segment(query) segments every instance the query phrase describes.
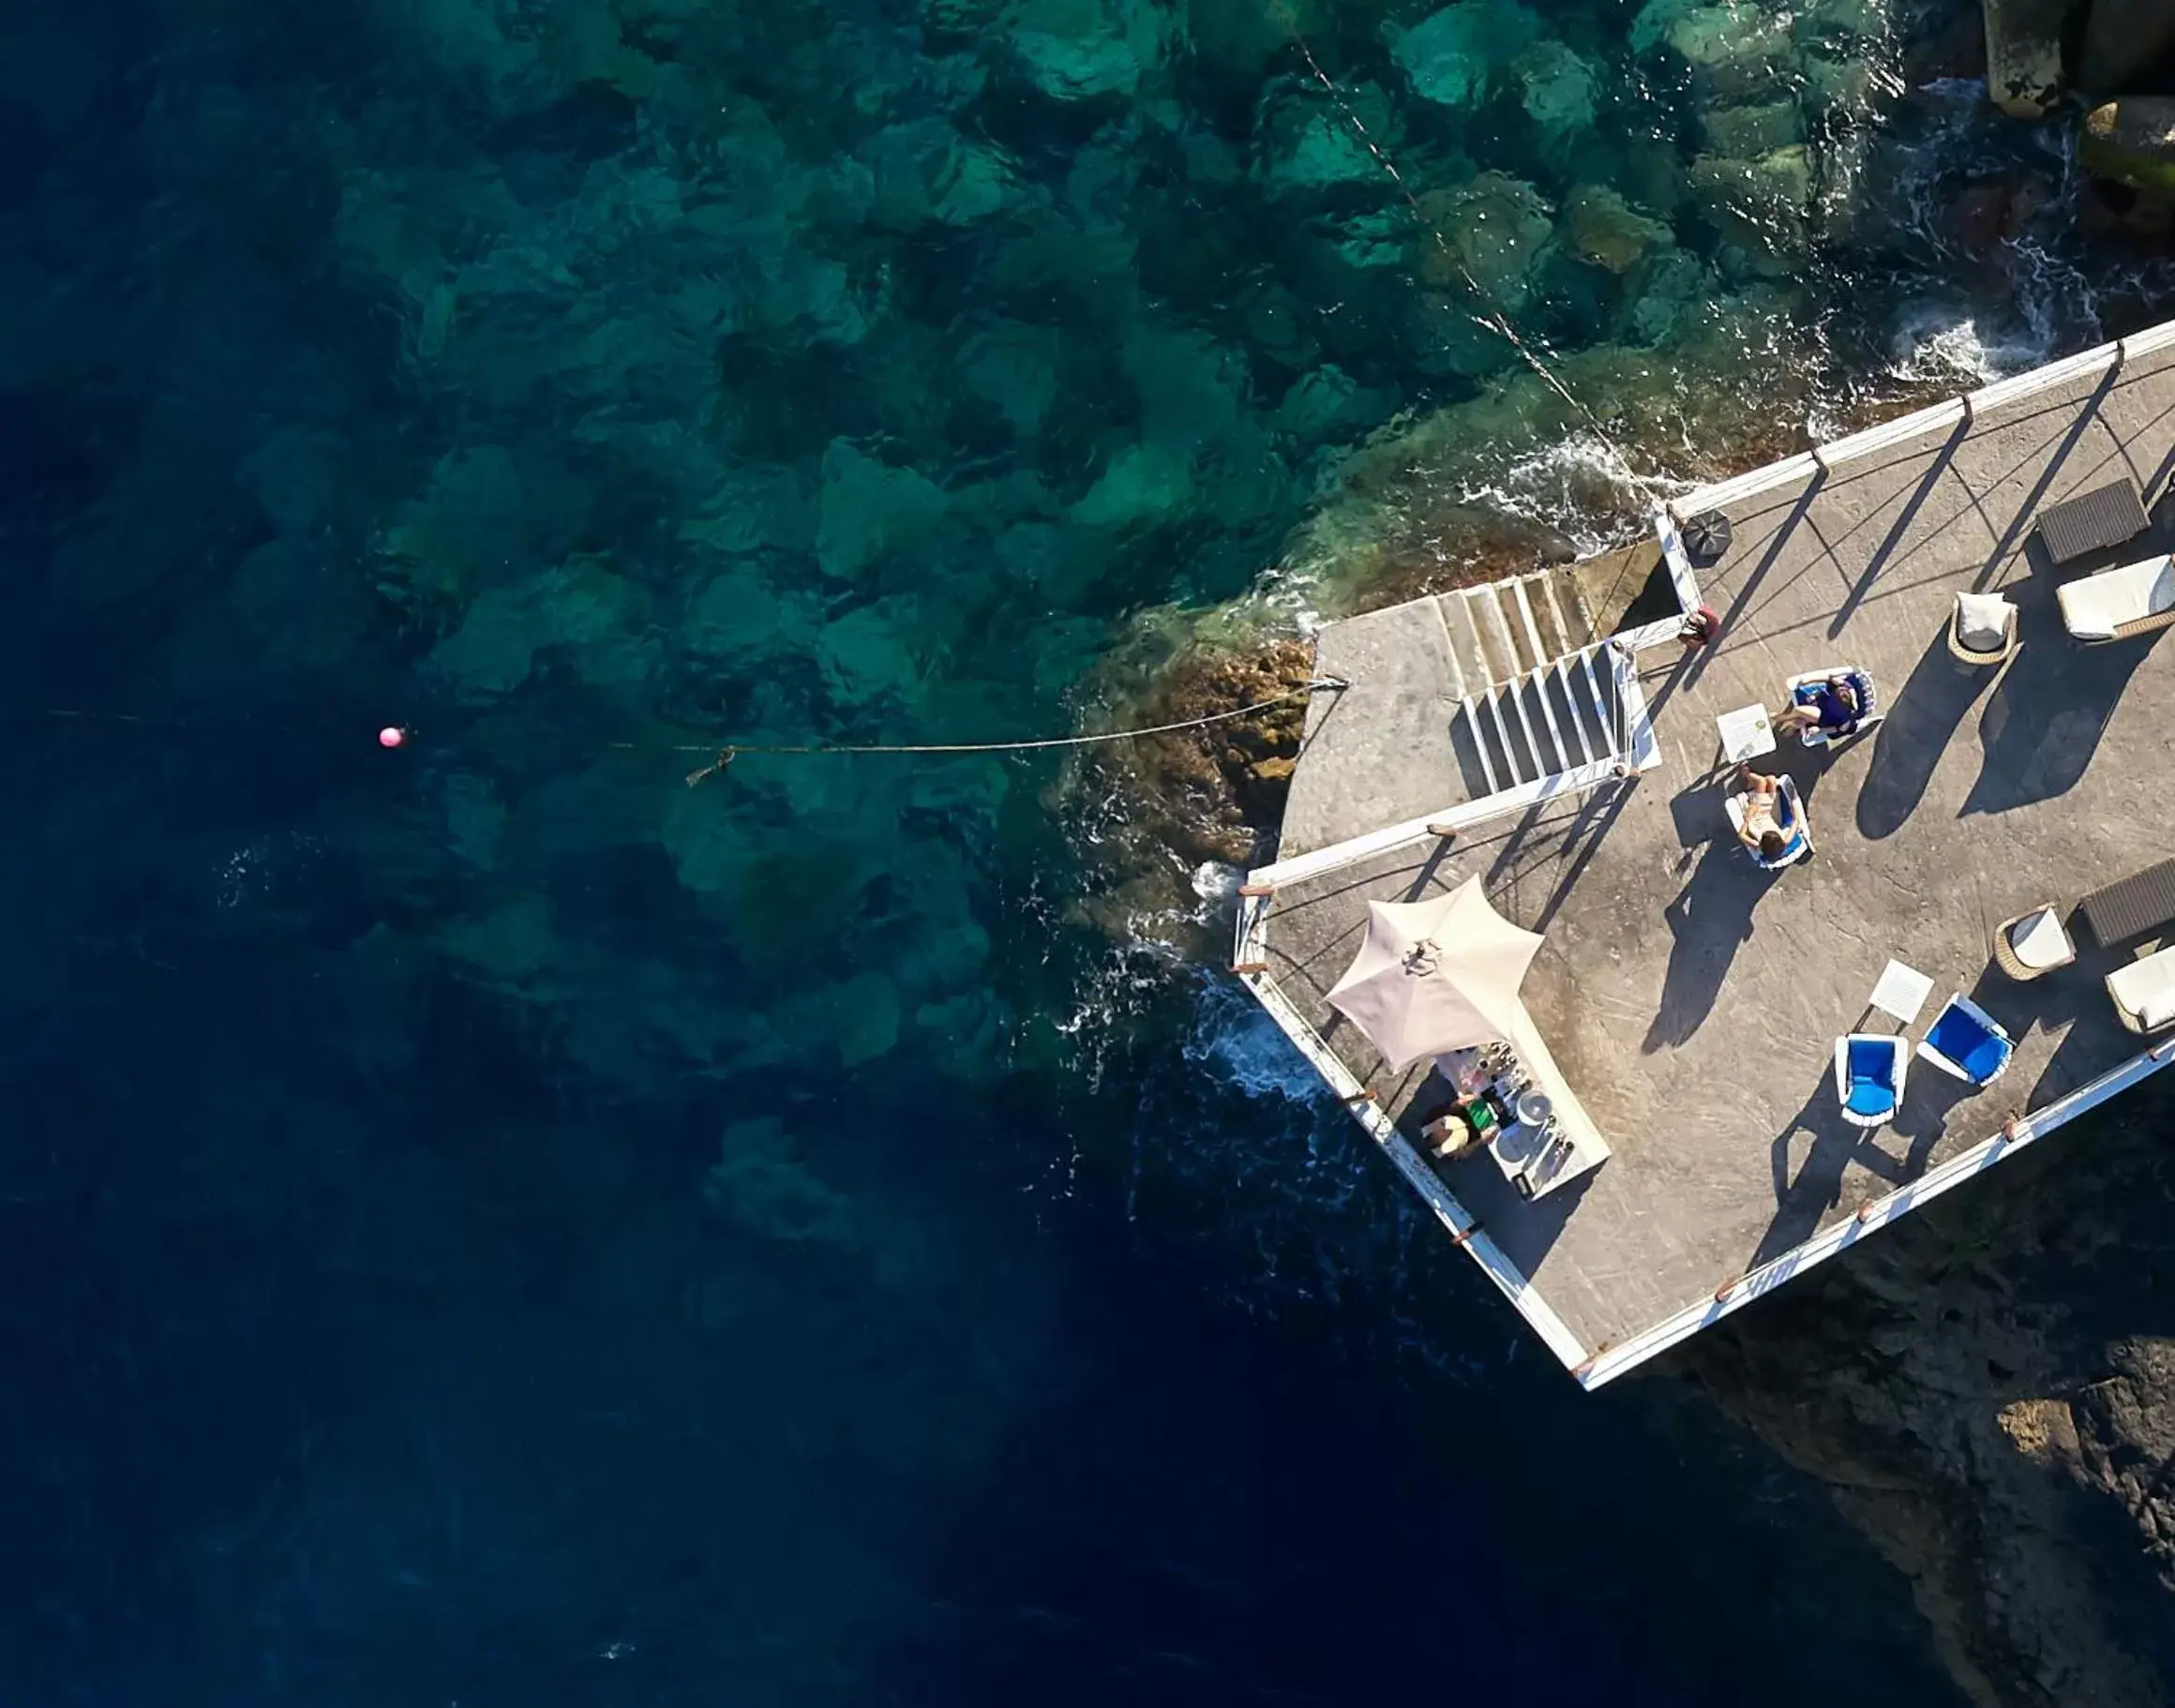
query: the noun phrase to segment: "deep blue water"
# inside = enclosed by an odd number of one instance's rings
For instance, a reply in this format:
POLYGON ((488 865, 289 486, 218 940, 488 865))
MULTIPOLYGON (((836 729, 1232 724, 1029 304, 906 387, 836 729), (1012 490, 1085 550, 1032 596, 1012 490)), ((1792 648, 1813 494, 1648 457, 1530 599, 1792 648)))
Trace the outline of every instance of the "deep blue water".
POLYGON ((1272 622, 1432 551, 1484 500, 1598 537, 1622 517, 1624 487, 1475 327, 1436 232, 1647 457, 1759 415, 1805 422, 2106 329, 2152 299, 2147 275, 2083 271, 2055 211, 1980 264, 1912 198, 1955 173, 2063 172, 2048 136, 1986 130, 1966 94, 1903 95, 1900 36, 1878 6, 1816 6, 1782 33, 1679 7, 1401 4, 716 0, 77 0, 0 23, 0 1302, 7 1549, 0 1556, 0 1699, 32 1706, 1373 1701, 1405 1692, 1620 1703, 1946 1701, 1906 1587, 1808 1487, 1663 1379, 1578 1397, 1229 990, 1157 946, 1184 862, 1143 858, 1082 776, 1048 760, 761 761, 682 784, 720 740, 952 740, 1061 729, 1119 693, 1102 661, 1159 650, 1233 599, 1272 622), (1285 13, 1406 173, 1418 219, 1294 58, 1285 13))

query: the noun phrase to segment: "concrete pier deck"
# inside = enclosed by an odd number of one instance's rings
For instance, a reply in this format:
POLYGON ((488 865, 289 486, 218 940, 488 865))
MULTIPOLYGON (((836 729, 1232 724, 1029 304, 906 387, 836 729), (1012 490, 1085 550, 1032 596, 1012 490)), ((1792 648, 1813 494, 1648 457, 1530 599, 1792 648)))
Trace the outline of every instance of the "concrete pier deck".
POLYGON ((1735 528, 1727 555, 1696 574, 1696 596, 1724 619, 1715 645, 1691 655, 1651 630, 1636 660, 1652 731, 1651 770, 1530 803, 1445 843, 1420 834, 1371 853, 1384 827, 1427 811, 1416 790, 1449 786, 1456 762, 1430 746, 1456 684, 1429 677, 1442 617, 1428 600, 1324 630, 1319 667, 1369 682, 1373 698, 1318 699, 1293 784, 1290 840, 1239 924, 1248 982, 1551 1344, 1592 1386, 1996 1161, 2162 1063, 2118 1023, 2102 981, 2139 947, 2101 948, 2079 929, 2078 963, 2029 984, 2008 981, 1989 962, 1993 928, 2037 905, 2061 904, 2175 852, 2165 797, 2175 746, 2175 641, 2161 636, 2085 647, 2063 631, 2054 588, 2079 574, 2175 547, 2152 535, 2057 572, 2034 539, 2033 517, 2048 504, 2126 475, 2153 502, 2175 475, 2175 326, 2006 384, 1679 502, 1679 516, 1721 507, 1735 528), (1424 1066, 1398 1077, 1322 998, 1358 950, 1370 899, 1416 900, 1477 874, 1504 915, 1547 937, 1524 986, 1528 1006, 1560 1069, 1615 1151, 1600 1170, 1537 1203, 1519 1199, 1487 1158, 1436 1164, 1410 1144, 1443 1088, 1424 1066), (1786 676, 1848 663, 1872 670, 1886 720, 1859 737, 1819 751, 1787 739, 1758 769, 1789 772, 1807 799, 1819 851, 1806 866, 1766 874, 1737 847, 1723 816, 1716 717, 1748 703, 1781 704, 1786 676), (1935 991, 1908 1034, 1915 1041, 1952 991, 1972 994, 2017 1040, 2013 1066, 1983 1091, 1914 1061, 1897 1122, 1871 1132, 1842 1121, 1831 1076, 1835 1039, 1851 1030, 1897 1030, 1868 998, 1891 956, 1931 976, 1935 991), (2019 607, 2022 651, 2002 670, 1960 667, 1944 646, 1957 592, 1999 590, 2019 607))

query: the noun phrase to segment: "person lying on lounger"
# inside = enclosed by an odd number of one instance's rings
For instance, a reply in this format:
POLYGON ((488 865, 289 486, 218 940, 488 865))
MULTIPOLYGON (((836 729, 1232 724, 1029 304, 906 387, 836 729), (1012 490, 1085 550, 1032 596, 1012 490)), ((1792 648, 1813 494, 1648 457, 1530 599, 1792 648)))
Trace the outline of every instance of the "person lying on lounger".
POLYGON ((1824 681, 1799 687, 1791 704, 1770 720, 1778 734, 1799 734, 1814 727, 1831 735, 1850 734, 1865 712, 1865 704, 1860 685, 1850 672, 1838 672, 1824 681))
POLYGON ((1792 832, 1803 826, 1802 803, 1793 808, 1784 793, 1782 778, 1758 773, 1746 767, 1739 769, 1736 780, 1746 805, 1739 830, 1740 840, 1766 861, 1780 860, 1790 846, 1792 832))

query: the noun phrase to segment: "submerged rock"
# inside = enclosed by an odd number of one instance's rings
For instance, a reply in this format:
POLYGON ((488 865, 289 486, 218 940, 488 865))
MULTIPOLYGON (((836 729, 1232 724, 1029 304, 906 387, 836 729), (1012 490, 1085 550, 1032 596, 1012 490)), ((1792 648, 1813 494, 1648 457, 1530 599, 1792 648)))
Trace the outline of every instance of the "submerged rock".
POLYGON ((1708 149, 1717 155, 1739 158, 1755 158, 1778 149, 1798 145, 1806 141, 1804 121, 1797 104, 1791 101, 1778 101, 1748 106, 1711 109, 1702 115, 1708 149))
POLYGON ((438 944, 459 971, 472 981, 507 995, 532 999, 548 994, 540 988, 543 977, 559 960, 560 951, 553 931, 549 906, 544 896, 531 892, 507 901, 485 915, 453 919, 440 931, 438 944))
POLYGON ((1397 393, 1365 388, 1335 364, 1324 364, 1302 376, 1288 389, 1277 412, 1277 426, 1306 440, 1319 440, 1358 432, 1385 419, 1396 408, 1397 393))
POLYGON ((2175 97, 2127 97, 2093 109, 2085 118, 2079 142, 2079 159, 2092 172, 2160 198, 2175 199, 2175 97))
POLYGON ((1422 280, 1433 289, 1450 290, 1462 284, 1459 266, 1470 273, 1496 309, 1510 313, 1524 306, 1530 278, 1553 233, 1550 204, 1535 186, 1499 172, 1481 172, 1462 187, 1431 192, 1419 199, 1420 215, 1430 230, 1420 234, 1416 261, 1422 280), (1436 232, 1448 247, 1447 255, 1435 240, 1436 232))
MULTIPOLYGON (((572 561, 531 580, 490 590, 473 601, 458 629, 439 643, 429 657, 433 669, 465 697, 481 698, 511 692, 530 678, 539 651, 562 647, 575 651, 578 667, 583 653, 594 654, 600 679, 626 680, 616 642, 629 640, 628 626, 646 604, 639 588, 592 562, 572 561)), ((636 656, 633 674, 644 668, 646 654, 636 656)))
POLYGON ((1159 62, 1162 43, 1161 13, 1152 7, 1117 0, 1022 0, 1010 10, 1008 34, 1012 50, 1031 85, 1050 99, 1070 103, 1129 96, 1140 89, 1145 69, 1159 62))
POLYGON ((1619 312, 1622 334, 1639 345, 1654 346, 1667 344, 1684 336, 1708 310, 1718 291, 1711 273, 1696 255, 1678 247, 1652 255, 1627 278, 1628 307, 1619 312))
POLYGON ((1879 98, 1895 91, 1895 71, 1862 54, 1829 55, 1808 54, 1802 65, 1803 85, 1799 97, 1807 115, 1833 114, 1841 119, 1861 119, 1872 112, 1879 98))
POLYGON ((715 657, 759 656, 773 650, 788 635, 791 625, 788 604, 752 565, 741 564, 711 580, 691 603, 682 631, 682 644, 698 654, 715 657))
POLYGON ((928 535, 944 515, 949 503, 943 489, 913 470, 891 467, 842 439, 832 442, 822 461, 823 484, 816 547, 818 561, 827 575, 848 580, 890 552, 911 546, 928 535))
POLYGON ((1565 229, 1572 247, 1581 258, 1619 275, 1631 271, 1649 252, 1672 247, 1676 240, 1669 226, 1635 212, 1619 193, 1606 186, 1583 185, 1573 190, 1565 203, 1565 229))
POLYGON ((947 225, 966 225, 1000 212, 1020 194, 1012 164, 999 149, 963 138, 947 121, 933 119, 884 129, 861 152, 873 175, 872 217, 878 224, 904 231, 933 221, 947 225))
POLYGON ((1294 29, 1307 37, 1321 29, 1328 17, 1327 0, 1282 0, 1278 6, 1262 5, 1256 0, 1185 0, 1186 32, 1196 52, 1232 73, 1249 74, 1257 72, 1291 41, 1294 29))
POLYGON ((1682 13, 1667 24, 1666 43, 1691 66, 1703 104, 1751 101, 1782 88, 1779 71, 1792 48, 1790 14, 1750 5, 1710 5, 1682 13))
POLYGON ((1000 412, 1017 433, 1024 437, 1035 431, 1058 396, 1061 339, 1054 328, 1002 322, 971 337, 958 358, 958 379, 965 393, 1000 412))
MULTIPOLYGON (((1253 174, 1274 193, 1356 185, 1390 190, 1388 175, 1341 105, 1331 104, 1315 84, 1288 80, 1270 85, 1260 105, 1255 121, 1253 174)), ((1344 101, 1380 147, 1394 147, 1398 139, 1394 110, 1388 97, 1375 85, 1359 82, 1344 92, 1344 101)))
POLYGON ((1814 50, 1825 49, 1835 52, 1863 52, 1867 45, 1886 39, 1893 32, 1889 7, 1882 0, 1815 0, 1796 13, 1792 26, 1793 38, 1800 49, 1814 50))
MULTIPOLYGON (((808 1166, 783 1123, 772 1116, 730 1125, 721 1136, 718 1160, 704 1178, 703 1194, 710 1206, 756 1237, 788 1242, 816 1242, 851 1248, 860 1242, 863 1222, 852 1200, 833 1190, 808 1166)), ((841 986, 840 1004, 855 999, 868 1002, 876 1009, 874 1035, 880 1037, 882 1016, 888 1011, 893 1039, 896 1032, 896 997, 888 991, 841 986)))
POLYGON ((1337 227, 1343 234, 1334 247, 1337 257, 1343 264, 1358 270, 1403 268, 1412 236, 1412 214, 1402 204, 1348 217, 1337 227))
POLYGON ((911 693, 925 673, 918 637, 922 635, 913 600, 899 596, 861 607, 828 622, 818 637, 818 656, 826 683, 844 703, 860 706, 911 693))
POLYGON ((1690 12, 1702 7, 1707 0, 1648 0, 1632 20, 1628 35, 1628 45, 1635 54, 1652 53, 1665 43, 1670 30, 1678 20, 1690 12))
POLYGON ((1792 267, 1805 241, 1805 214, 1811 199, 1813 180, 1809 152, 1802 145, 1778 149, 1752 160, 1705 155, 1694 161, 1687 179, 1695 202, 1724 241, 1736 247, 1759 272, 1778 273, 1792 267))
MULTIPOLYGON (((1938 230, 1948 241, 1966 254, 1988 254, 1999 240, 2019 236, 2032 218, 2054 196, 2057 190, 2046 177, 2015 171, 1992 179, 1961 185, 1946 194, 1938 230)), ((2088 218, 2087 209, 2078 208, 2078 219, 2088 218)))
POLYGON ((1444 106, 1463 107, 1477 101, 1499 71, 1518 52, 1542 36, 1544 26, 1538 15, 1513 0, 1458 0, 1392 38, 1391 54, 1419 97, 1444 106))
POLYGON ((1522 92, 1522 105, 1552 147, 1574 142, 1593 126, 1597 111, 1597 74, 1590 65, 1563 42, 1551 38, 1535 44, 1512 63, 1512 75, 1522 92))
POLYGON ((1123 445, 1112 457, 1095 484, 1069 511, 1072 520, 1083 527, 1099 531, 1123 532, 1150 527, 1179 517, 1194 497, 1195 486, 1192 458, 1174 446, 1151 442, 1123 445))

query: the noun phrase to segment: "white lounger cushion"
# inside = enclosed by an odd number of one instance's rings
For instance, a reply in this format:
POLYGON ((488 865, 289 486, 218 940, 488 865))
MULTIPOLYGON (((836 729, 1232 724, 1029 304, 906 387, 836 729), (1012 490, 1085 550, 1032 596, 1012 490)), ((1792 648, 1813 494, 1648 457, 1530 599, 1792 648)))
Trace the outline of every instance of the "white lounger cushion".
POLYGON ((2030 916, 2010 928, 2010 943, 2018 960, 2028 968, 2042 972, 2068 964, 2075 959, 2075 950, 2056 909, 2048 906, 2030 916))
POLYGON ((2006 599, 1997 594, 1959 592, 1958 598, 1958 636, 1966 648, 1976 652, 1998 652, 2007 644, 2010 622, 2016 609, 2006 599))
POLYGON ((2120 625, 2175 609, 2175 561, 2165 555, 2086 577, 2059 587, 2058 596, 2065 626, 2072 635, 2086 640, 2110 638, 2120 625))
POLYGON ((2108 976, 2107 987, 2115 1000, 2138 1018, 2148 1032, 2175 1022, 2175 948, 2169 948, 2131 964, 2108 976))

